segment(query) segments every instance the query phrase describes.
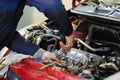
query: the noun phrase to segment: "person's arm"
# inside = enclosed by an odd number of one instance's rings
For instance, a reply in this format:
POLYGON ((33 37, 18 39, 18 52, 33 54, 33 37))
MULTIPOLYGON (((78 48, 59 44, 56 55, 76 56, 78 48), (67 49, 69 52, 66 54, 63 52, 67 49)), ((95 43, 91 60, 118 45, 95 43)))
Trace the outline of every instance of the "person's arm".
POLYGON ((26 40, 16 31, 12 39, 11 38, 11 42, 10 40, 9 43, 7 45, 8 48, 16 52, 21 53, 28 55, 33 55, 39 48, 37 45, 33 44, 32 44, 26 40))
POLYGON ((7 47, 12 50, 18 53, 23 53, 21 54, 30 55, 34 57, 32 58, 40 58, 44 60, 47 59, 52 59, 58 61, 56 62, 60 62, 56 55, 54 53, 46 51, 41 48, 38 48, 40 47, 35 44, 32 44, 26 40, 16 31, 16 32, 14 36, 10 42, 9 43, 8 45, 7 43, 7 47))
POLYGON ((31 5, 35 7, 40 11, 44 13, 46 17, 47 17, 51 20, 52 20, 59 30, 62 35, 65 36, 66 40, 66 44, 63 45, 63 43, 61 47, 63 48, 66 47, 64 48, 69 48, 73 46, 74 41, 72 32, 73 32, 72 26, 66 11, 63 4, 62 4, 61 0, 27 0, 31 5))

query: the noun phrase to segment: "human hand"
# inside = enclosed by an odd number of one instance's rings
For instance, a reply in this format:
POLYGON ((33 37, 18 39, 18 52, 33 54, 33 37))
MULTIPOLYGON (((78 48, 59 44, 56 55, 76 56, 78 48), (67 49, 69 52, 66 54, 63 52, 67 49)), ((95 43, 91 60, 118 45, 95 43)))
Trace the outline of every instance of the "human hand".
POLYGON ((54 60, 58 62, 60 62, 60 61, 56 54, 52 52, 45 51, 45 50, 41 48, 31 57, 34 58, 40 58, 44 60, 49 59, 54 60))
POLYGON ((41 59, 45 60, 48 59, 54 60, 60 63, 60 60, 55 53, 50 52, 46 51, 47 52, 44 52, 41 59))
POLYGON ((74 43, 74 37, 72 33, 70 36, 66 36, 65 38, 66 40, 66 44, 65 44, 61 41, 60 40, 60 44, 62 52, 66 53, 73 47, 74 43))

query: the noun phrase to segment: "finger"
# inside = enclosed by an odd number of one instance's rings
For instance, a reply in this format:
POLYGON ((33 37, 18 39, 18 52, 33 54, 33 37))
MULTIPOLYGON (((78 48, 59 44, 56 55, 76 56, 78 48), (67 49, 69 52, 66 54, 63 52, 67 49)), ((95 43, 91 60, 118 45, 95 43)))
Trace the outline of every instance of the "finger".
POLYGON ((61 41, 60 40, 60 45, 63 46, 65 46, 65 44, 61 41))
POLYGON ((63 48, 59 50, 61 50, 61 52, 66 53, 71 50, 69 49, 71 48, 65 48, 67 49, 63 48))
POLYGON ((46 59, 45 57, 44 57, 41 58, 45 63, 46 59))
POLYGON ((54 53, 53 58, 53 59, 59 63, 61 62, 59 56, 54 53))
POLYGON ((62 49, 61 52, 65 53, 66 55, 67 51, 62 49))
POLYGON ((56 57, 57 58, 53 59, 59 63, 61 63, 60 59, 56 57))
POLYGON ((60 43, 61 48, 66 46, 61 40, 60 43))
POLYGON ((69 44, 65 44, 62 42, 60 42, 61 49, 62 48, 68 48, 72 46, 69 44))

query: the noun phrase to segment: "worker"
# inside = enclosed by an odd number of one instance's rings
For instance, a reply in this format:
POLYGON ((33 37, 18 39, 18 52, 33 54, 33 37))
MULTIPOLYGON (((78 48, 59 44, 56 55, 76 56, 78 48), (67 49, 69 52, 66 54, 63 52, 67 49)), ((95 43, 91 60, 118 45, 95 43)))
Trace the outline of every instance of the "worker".
POLYGON ((61 0, 1 0, 0 3, 0 49, 1 49, 6 46, 10 49, 16 52, 28 55, 35 55, 32 57, 38 58, 42 58, 43 60, 48 59, 52 59, 58 61, 60 61, 59 60, 55 54, 51 52, 46 51, 34 44, 32 44, 25 40, 16 30, 17 25, 23 13, 23 10, 26 4, 27 3, 33 7, 37 8, 40 12, 43 12, 45 16, 49 18, 49 19, 53 21, 53 22, 57 27, 62 35, 65 36, 66 42, 67 43, 60 42, 61 47, 65 52, 71 50, 69 49, 73 46, 74 40, 72 32, 73 30, 66 11, 63 4, 62 4, 61 0))

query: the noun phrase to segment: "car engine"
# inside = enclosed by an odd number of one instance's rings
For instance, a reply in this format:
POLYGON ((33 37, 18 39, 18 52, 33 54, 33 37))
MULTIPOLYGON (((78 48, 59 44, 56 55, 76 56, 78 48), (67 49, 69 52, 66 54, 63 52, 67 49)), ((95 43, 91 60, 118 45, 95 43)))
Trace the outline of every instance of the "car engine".
POLYGON ((54 25, 51 20, 50 22, 49 20, 41 24, 37 25, 30 26, 30 27, 26 29, 26 31, 25 38, 30 42, 34 44, 36 44, 40 47, 48 51, 56 53, 56 54, 61 60, 61 64, 51 60, 47 60, 46 66, 48 64, 54 63, 55 64, 51 66, 58 67, 58 68, 60 67, 77 76, 81 78, 86 78, 89 80, 102 80, 114 74, 120 70, 120 34, 120 30, 112 27, 108 27, 92 24, 88 24, 88 22, 79 20, 78 17, 74 16, 73 15, 70 19, 73 26, 74 31, 73 31, 75 38, 75 43, 73 48, 67 53, 63 53, 60 49, 60 44, 59 46, 60 38, 60 33, 58 29, 54 28, 54 25), (80 26, 88 26, 86 27, 82 27, 80 26), (86 25, 87 24, 89 25, 86 25))

